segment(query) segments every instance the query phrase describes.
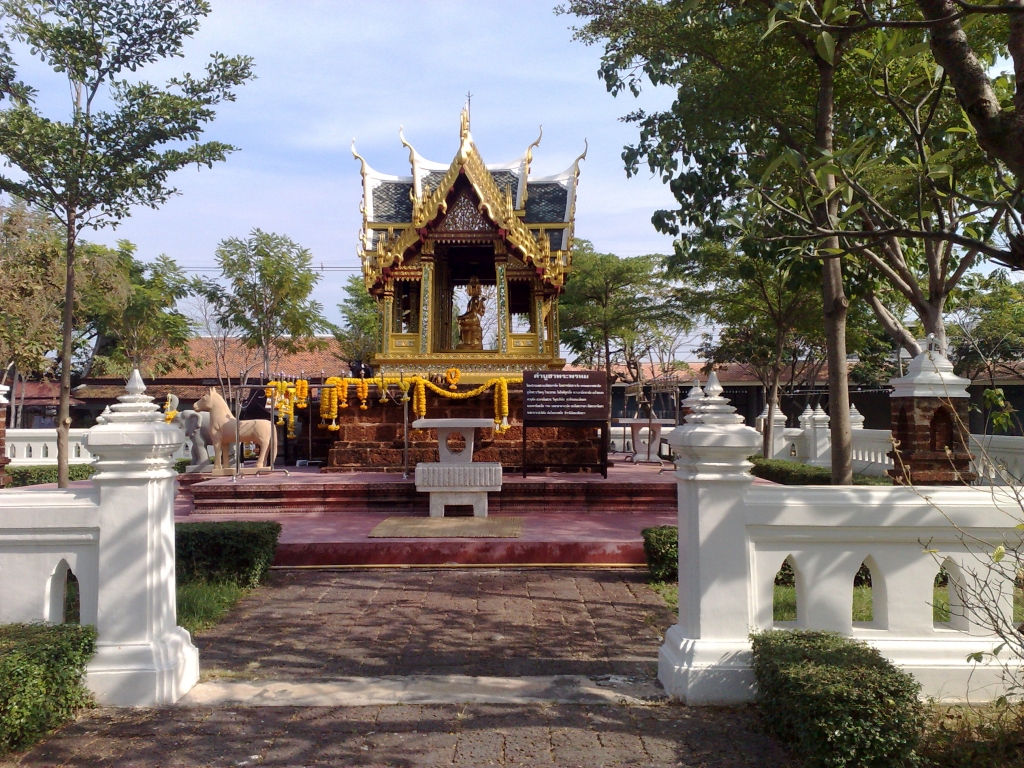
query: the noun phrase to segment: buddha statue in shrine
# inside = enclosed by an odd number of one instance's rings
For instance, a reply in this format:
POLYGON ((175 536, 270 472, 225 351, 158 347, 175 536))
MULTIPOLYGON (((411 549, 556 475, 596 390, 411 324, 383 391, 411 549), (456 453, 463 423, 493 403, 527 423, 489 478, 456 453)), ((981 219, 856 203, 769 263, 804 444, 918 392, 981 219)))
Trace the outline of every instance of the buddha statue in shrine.
POLYGON ((460 342, 455 349, 463 351, 483 350, 483 334, 481 320, 485 313, 485 303, 478 278, 473 275, 467 287, 467 293, 469 297, 466 312, 457 318, 459 328, 460 342))

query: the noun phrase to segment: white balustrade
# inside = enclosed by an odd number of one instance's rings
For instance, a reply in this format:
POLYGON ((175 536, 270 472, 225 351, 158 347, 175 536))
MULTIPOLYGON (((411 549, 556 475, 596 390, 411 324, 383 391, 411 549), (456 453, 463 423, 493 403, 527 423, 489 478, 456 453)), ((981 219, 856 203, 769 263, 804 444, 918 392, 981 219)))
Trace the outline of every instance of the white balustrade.
POLYGON ((106 423, 87 430, 80 443, 95 459, 97 471, 89 485, 63 490, 29 488, 0 491, 0 622, 63 622, 64 595, 69 570, 79 580, 80 622, 97 626, 97 650, 87 669, 87 684, 100 704, 114 706, 149 706, 175 703, 198 679, 198 654, 187 631, 176 625, 176 610, 173 512, 177 475, 172 465, 185 437, 180 429, 165 422, 135 371, 119 404, 113 407, 106 423))
MULTIPOLYGON (((993 652, 1001 642, 983 630, 984 620, 959 603, 952 589, 952 620, 946 624, 933 621, 934 581, 941 565, 955 583, 965 584, 992 565, 991 553, 1000 542, 1020 546, 1023 533, 1014 528, 1024 514, 1009 491, 963 487, 854 487, 753 485, 747 458, 756 451, 761 439, 722 397, 719 383, 709 380, 699 419, 676 430, 669 441, 677 456, 679 552, 679 622, 668 631, 659 655, 659 679, 670 694, 690 704, 734 704, 755 699, 749 632, 775 628, 830 630, 866 641, 921 681, 923 695, 942 700, 991 700, 1007 690, 998 664, 967 662, 967 654, 993 652), (773 609, 775 576, 787 560, 796 575, 796 622, 775 622, 773 609), (872 622, 853 622, 854 578, 863 563, 870 567, 872 579, 872 622)), ((991 608, 1011 618, 1012 573, 993 572, 991 588, 1003 596, 991 608)))
POLYGON ((872 476, 885 476, 887 470, 893 468, 894 464, 892 459, 886 455, 893 450, 890 430, 871 430, 858 428, 851 430, 853 471, 857 473, 872 476))
MULTIPOLYGON (((6 434, 6 452, 11 461, 10 466, 57 465, 57 429, 7 429, 6 434)), ((69 434, 69 464, 87 464, 92 462, 94 457, 82 441, 89 430, 85 429, 70 429, 69 434)), ((172 459, 190 458, 191 441, 186 439, 186 443, 176 450, 172 459)))

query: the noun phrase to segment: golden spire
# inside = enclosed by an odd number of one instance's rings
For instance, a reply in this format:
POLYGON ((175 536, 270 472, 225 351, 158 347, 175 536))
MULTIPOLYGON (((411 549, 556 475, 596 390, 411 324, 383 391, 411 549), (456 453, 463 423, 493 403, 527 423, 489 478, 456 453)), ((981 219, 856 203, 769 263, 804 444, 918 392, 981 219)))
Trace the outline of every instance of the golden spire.
POLYGON ((413 201, 418 202, 422 200, 422 193, 421 184, 418 172, 418 167, 416 155, 417 154, 412 145, 408 143, 404 137, 403 126, 400 125, 399 135, 401 142, 409 151, 409 156, 413 179, 413 201))
POLYGON ((354 158, 360 161, 361 165, 361 175, 365 184, 368 165, 363 157, 356 151, 355 144, 355 138, 353 137, 351 144, 351 152, 354 158))
POLYGON ((528 146, 525 155, 522 178, 520 182, 520 192, 516 207, 520 210, 524 209, 528 198, 528 181, 532 159, 532 151, 539 146, 543 135, 543 125, 539 126, 539 134, 536 140, 528 146))

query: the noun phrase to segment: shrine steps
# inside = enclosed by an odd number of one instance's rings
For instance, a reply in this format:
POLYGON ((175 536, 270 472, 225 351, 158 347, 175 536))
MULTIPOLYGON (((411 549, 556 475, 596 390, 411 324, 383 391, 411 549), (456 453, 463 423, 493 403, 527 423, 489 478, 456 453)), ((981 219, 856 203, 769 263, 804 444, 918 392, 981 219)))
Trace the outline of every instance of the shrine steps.
POLYGON ((309 472, 241 478, 236 482, 224 478, 195 482, 178 498, 177 521, 278 520, 283 526, 275 565, 297 567, 506 566, 644 566, 645 560, 640 532, 645 527, 676 523, 676 483, 671 473, 659 475, 654 467, 613 467, 607 480, 598 475, 505 476, 501 492, 489 494, 489 516, 516 515, 524 520, 519 538, 369 538, 370 531, 389 516, 427 515, 428 495, 416 492, 413 480, 379 473, 351 474, 320 474, 309 472))
MULTIPOLYGON (((413 479, 384 473, 293 473, 289 476, 277 473, 260 477, 242 477, 233 483, 229 477, 190 483, 189 489, 195 515, 219 514, 286 514, 384 512, 392 514, 426 514, 429 506, 428 494, 416 492, 413 479)), ((557 512, 602 513, 632 512, 637 510, 676 512, 676 484, 672 474, 659 474, 650 467, 613 467, 606 481, 598 475, 576 474, 532 475, 525 479, 518 475, 505 474, 501 491, 488 494, 490 514, 511 514, 557 512)))

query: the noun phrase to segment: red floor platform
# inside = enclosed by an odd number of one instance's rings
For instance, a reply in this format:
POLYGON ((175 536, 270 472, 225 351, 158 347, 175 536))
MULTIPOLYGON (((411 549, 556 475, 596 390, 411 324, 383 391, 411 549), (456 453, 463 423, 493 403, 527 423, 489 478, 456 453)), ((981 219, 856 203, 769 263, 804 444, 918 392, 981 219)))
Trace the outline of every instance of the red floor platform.
POLYGON ((489 514, 522 516, 523 527, 519 538, 493 539, 368 538, 369 531, 389 515, 427 515, 428 495, 416 492, 413 480, 390 474, 323 474, 303 470, 260 477, 218 478, 193 484, 179 495, 175 518, 179 521, 276 519, 283 525, 275 566, 489 565, 496 566, 549 565, 591 565, 642 566, 645 562, 640 531, 645 527, 676 523, 676 478, 654 466, 619 464, 609 469, 609 478, 585 474, 505 475, 501 492, 489 496, 489 514))

